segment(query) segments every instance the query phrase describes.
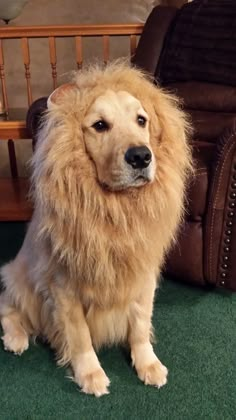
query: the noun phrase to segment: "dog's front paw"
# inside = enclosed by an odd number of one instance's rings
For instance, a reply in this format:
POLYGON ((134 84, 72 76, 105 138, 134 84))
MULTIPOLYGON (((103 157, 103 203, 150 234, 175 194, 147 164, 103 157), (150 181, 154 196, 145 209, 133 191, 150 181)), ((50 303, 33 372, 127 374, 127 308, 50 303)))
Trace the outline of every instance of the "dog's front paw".
POLYGON ((81 388, 82 392, 89 394, 93 394, 97 397, 99 397, 106 394, 110 394, 108 388, 110 383, 109 379, 102 368, 98 368, 98 369, 83 376, 78 379, 74 378, 81 388))
POLYGON ((4 344, 4 348, 5 350, 10 351, 17 355, 21 355, 24 351, 28 349, 29 343, 28 337, 27 334, 22 331, 22 333, 16 333, 14 336, 9 333, 6 333, 2 338, 4 344))
POLYGON ((144 343, 138 343, 132 346, 131 355, 132 361, 137 371, 139 378, 147 385, 151 385, 155 386, 159 388, 167 383, 167 379, 168 371, 166 367, 162 364, 155 354, 152 346, 150 342, 144 343))
POLYGON ((166 367, 157 359, 155 362, 147 366, 142 367, 144 368, 139 368, 137 373, 138 373, 139 378, 146 384, 144 385, 151 385, 155 386, 159 388, 163 386, 167 383, 167 379, 168 371, 166 367))

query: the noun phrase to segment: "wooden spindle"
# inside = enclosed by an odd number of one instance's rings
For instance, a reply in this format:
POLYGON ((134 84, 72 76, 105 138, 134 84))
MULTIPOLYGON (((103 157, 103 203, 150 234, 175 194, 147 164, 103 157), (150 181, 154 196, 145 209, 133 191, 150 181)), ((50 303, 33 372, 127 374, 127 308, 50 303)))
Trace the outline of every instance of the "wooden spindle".
POLYGON ((83 60, 82 43, 82 38, 81 36, 77 36, 75 37, 76 49, 76 58, 77 68, 80 69, 81 69, 83 64, 83 60))
POLYGON ((2 106, 6 113, 8 113, 8 109, 9 109, 8 105, 8 101, 6 85, 5 76, 4 62, 3 43, 1 39, 0 40, 0 76, 1 80, 2 98, 3 102, 2 106))
POLYGON ((23 37, 21 41, 22 43, 22 48, 23 58, 25 69, 25 75, 27 86, 28 105, 30 106, 32 102, 32 94, 31 83, 30 64, 30 56, 29 49, 28 38, 23 37))
POLYGON ((109 35, 104 35, 103 38, 103 59, 105 66, 108 63, 109 59, 109 35))
POLYGON ((135 53, 137 45, 137 39, 136 35, 130 35, 130 52, 131 58, 135 53))
POLYGON ((18 174, 17 161, 16 157, 14 141, 11 139, 9 139, 8 142, 8 148, 9 160, 11 172, 12 179, 13 178, 15 179, 18 178, 18 174))
POLYGON ((56 50, 56 46, 55 37, 50 37, 48 38, 49 42, 49 46, 50 60, 52 70, 53 88, 56 89, 57 85, 57 61, 56 50))

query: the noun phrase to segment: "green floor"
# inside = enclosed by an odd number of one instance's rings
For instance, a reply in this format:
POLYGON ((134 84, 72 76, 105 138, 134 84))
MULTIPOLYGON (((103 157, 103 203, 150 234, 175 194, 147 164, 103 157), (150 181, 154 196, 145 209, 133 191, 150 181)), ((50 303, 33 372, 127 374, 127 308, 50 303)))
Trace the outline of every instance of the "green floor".
MULTIPOLYGON (((188 420, 221 420, 236 419, 236 296, 228 293, 212 292, 186 286, 164 279, 156 300, 153 319, 158 339, 155 347, 158 355, 169 369, 169 380, 167 385, 160 390, 150 387, 146 387, 139 381, 130 365, 130 360, 125 351, 119 348, 106 349, 100 352, 99 358, 111 381, 110 394, 99 399, 80 393, 75 384, 65 377, 70 373, 65 369, 56 367, 52 353, 48 347, 41 344, 31 345, 29 350, 20 357, 4 352, 0 343, 0 420, 73 419, 85 420, 90 419, 112 420, 127 419, 188 420)), ((17 251, 23 238, 25 225, 0 223, 0 264, 12 257, 17 251)))

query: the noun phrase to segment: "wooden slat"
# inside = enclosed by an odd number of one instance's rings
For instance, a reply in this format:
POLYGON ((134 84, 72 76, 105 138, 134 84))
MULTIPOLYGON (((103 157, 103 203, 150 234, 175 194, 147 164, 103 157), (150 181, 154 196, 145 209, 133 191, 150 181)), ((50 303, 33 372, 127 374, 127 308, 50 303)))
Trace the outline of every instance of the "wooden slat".
POLYGON ((22 44, 22 48, 23 58, 25 69, 25 75, 27 86, 28 105, 30 106, 32 102, 32 94, 31 83, 30 64, 30 56, 29 49, 28 38, 25 37, 21 39, 22 44))
POLYGON ((130 35, 130 54, 132 57, 135 53, 137 45, 137 39, 136 35, 132 34, 134 35, 130 35))
POLYGON ((103 59, 105 66, 108 63, 109 59, 109 35, 104 35, 103 38, 103 59))
POLYGON ((8 112, 8 101, 6 85, 5 76, 4 62, 3 43, 1 39, 0 40, 0 72, 1 84, 2 92, 3 104, 2 104, 5 111, 8 112))
POLYGON ((49 40, 49 44, 50 60, 52 70, 53 88, 54 89, 56 89, 57 85, 57 69, 56 67, 57 63, 56 48, 55 37, 51 37, 51 36, 47 39, 49 40))
POLYGON ((81 69, 83 64, 83 60, 82 43, 82 38, 81 36, 77 36, 75 37, 76 49, 76 58, 77 68, 80 69, 81 69))
POLYGON ((0 221, 27 221, 31 218, 32 214, 32 206, 27 199, 27 195, 29 190, 29 182, 27 179, 19 178, 15 180, 4 178, 0 178, 0 197, 5 198, 0 200, 0 221))
POLYGON ((133 34, 140 35, 142 32, 144 24, 138 24, 130 23, 132 24, 89 25, 56 25, 34 26, 29 26, 1 27, 1 31, 0 36, 2 39, 5 38, 13 39, 25 37, 27 35, 28 38, 46 37, 53 36, 57 37, 72 36, 92 36, 115 35, 129 35, 133 34))

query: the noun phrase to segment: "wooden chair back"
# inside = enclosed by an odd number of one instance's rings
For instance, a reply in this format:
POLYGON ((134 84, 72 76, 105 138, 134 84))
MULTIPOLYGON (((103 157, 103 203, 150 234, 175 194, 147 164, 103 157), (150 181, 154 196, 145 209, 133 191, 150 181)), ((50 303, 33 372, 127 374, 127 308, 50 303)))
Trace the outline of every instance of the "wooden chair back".
POLYGON ((114 24, 110 25, 76 25, 66 26, 62 25, 52 26, 32 26, 10 27, 1 27, 0 32, 0 78, 2 97, 2 107, 5 112, 0 117, 0 141, 7 141, 9 159, 10 177, 0 177, 0 221, 7 220, 27 220, 31 217, 32 209, 30 203, 27 201, 26 196, 28 189, 28 180, 19 176, 18 171, 17 159, 15 149, 15 141, 30 138, 26 128, 25 119, 27 109, 16 109, 12 108, 9 98, 7 80, 8 76, 5 63, 5 40, 20 40, 18 44, 21 52, 22 64, 24 68, 25 85, 28 107, 35 99, 32 84, 32 76, 31 69, 32 63, 31 58, 30 41, 35 38, 46 39, 48 44, 48 53, 50 61, 51 73, 51 91, 55 89, 58 85, 58 72, 57 68, 58 54, 57 40, 60 38, 73 38, 74 42, 74 48, 75 68, 80 69, 83 67, 84 59, 84 40, 88 38, 98 38, 102 45, 102 55, 101 59, 106 65, 110 57, 110 47, 111 39, 115 37, 128 37, 129 41, 129 51, 127 51, 127 56, 132 56, 135 51, 138 39, 142 32, 143 28, 143 24, 114 24))

